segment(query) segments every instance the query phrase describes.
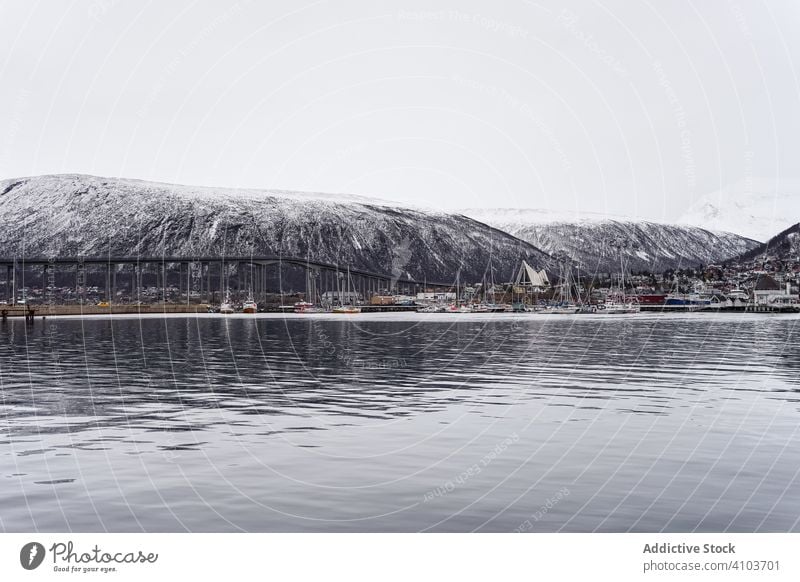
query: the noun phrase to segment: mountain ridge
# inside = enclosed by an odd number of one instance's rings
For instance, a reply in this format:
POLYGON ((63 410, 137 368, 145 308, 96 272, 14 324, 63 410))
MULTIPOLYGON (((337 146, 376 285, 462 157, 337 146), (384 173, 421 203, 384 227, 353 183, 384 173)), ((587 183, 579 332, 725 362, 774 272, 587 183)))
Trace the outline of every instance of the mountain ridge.
POLYGON ((755 259, 760 255, 775 255, 784 260, 792 256, 796 257, 800 256, 800 223, 796 223, 772 237, 766 242, 731 260, 734 261, 746 261, 755 259))
POLYGON ((536 247, 488 225, 463 216, 429 210, 376 203, 367 199, 286 191, 186 186, 72 174, 58 174, 0 181, 0 254, 18 256, 226 256, 275 255, 297 257, 405 278, 449 281, 458 276, 463 281, 478 281, 491 269, 500 279, 512 277, 522 259, 546 269, 553 259, 536 247))
POLYGON ((758 245, 758 241, 746 238, 734 233, 713 231, 698 227, 592 213, 563 213, 530 209, 473 209, 464 211, 466 215, 493 225, 549 253, 564 252, 589 272, 611 273, 620 271, 620 257, 630 271, 663 271, 719 262, 744 253, 758 245))

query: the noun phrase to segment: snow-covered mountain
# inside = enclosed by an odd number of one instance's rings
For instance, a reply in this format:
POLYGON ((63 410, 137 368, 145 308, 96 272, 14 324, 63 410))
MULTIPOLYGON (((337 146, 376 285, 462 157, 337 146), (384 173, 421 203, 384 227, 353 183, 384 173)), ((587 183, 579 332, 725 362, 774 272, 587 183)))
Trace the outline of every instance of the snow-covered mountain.
POLYGON ((700 228, 636 220, 599 214, 586 213, 579 215, 530 209, 476 209, 465 211, 466 215, 516 236, 551 254, 563 252, 580 263, 581 268, 589 272, 611 273, 620 271, 620 255, 622 254, 627 269, 633 271, 659 271, 689 267, 716 262, 741 254, 758 245, 757 241, 727 232, 714 232, 700 228))
POLYGON ((683 214, 678 222, 698 226, 709 229, 732 232, 761 241, 766 241, 776 233, 787 228, 800 220, 800 182, 777 181, 759 178, 744 180, 702 197, 683 214))
POLYGON ((760 256, 775 256, 782 260, 787 260, 796 261, 798 256, 800 256, 800 223, 797 223, 784 230, 770 239, 766 243, 759 245, 735 259, 745 261, 754 259, 760 256))
POLYGON ((278 255, 305 258, 400 277, 450 282, 460 270, 461 281, 479 281, 491 264, 498 279, 510 279, 523 258, 538 267, 548 267, 549 257, 530 244, 464 216, 411 208, 396 207, 359 197, 277 191, 244 190, 183 186, 124 179, 116 179, 77 175, 51 175, 0 181, 0 256, 222 256, 278 255))

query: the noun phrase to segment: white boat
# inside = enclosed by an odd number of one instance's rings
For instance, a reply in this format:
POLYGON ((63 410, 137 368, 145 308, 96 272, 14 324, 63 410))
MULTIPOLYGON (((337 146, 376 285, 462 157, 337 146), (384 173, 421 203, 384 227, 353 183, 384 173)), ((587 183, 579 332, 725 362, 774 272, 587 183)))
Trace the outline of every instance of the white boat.
POLYGON ((243 303, 243 307, 242 309, 243 313, 257 313, 257 303, 251 298, 243 303))
POLYGON ((508 306, 499 304, 491 303, 481 303, 477 304, 473 304, 471 308, 473 313, 499 313, 504 312, 509 310, 508 306))
POLYGON ((621 314, 640 313, 640 307, 638 304, 630 302, 618 302, 614 300, 607 300, 605 303, 598 306, 597 313, 606 314, 621 314))
POLYGON ((302 302, 297 302, 293 305, 293 309, 294 313, 323 313, 325 310, 319 307, 317 307, 312 303, 301 301, 302 302))
POLYGON ((221 304, 219 309, 219 313, 224 314, 231 314, 235 312, 234 308, 230 300, 229 293, 226 293, 225 300, 221 304))
POLYGON ((577 314, 580 310, 580 306, 569 304, 564 305, 559 305, 542 310, 536 313, 551 314, 577 314))
POLYGON ((472 313, 473 311, 471 307, 467 305, 462 305, 450 304, 445 308, 445 312, 450 313, 472 313))

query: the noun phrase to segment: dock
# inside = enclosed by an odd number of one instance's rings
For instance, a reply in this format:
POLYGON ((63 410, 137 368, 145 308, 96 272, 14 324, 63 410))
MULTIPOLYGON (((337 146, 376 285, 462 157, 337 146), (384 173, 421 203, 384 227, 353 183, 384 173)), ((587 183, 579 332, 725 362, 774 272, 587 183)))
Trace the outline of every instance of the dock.
POLYGON ((208 304, 168 304, 122 304, 103 307, 95 305, 0 305, 0 319, 6 320, 10 317, 23 317, 31 322, 35 317, 60 316, 71 316, 113 314, 181 313, 206 313, 209 309, 208 304))
POLYGON ((800 306, 792 305, 775 306, 765 305, 743 305, 724 307, 713 307, 693 305, 640 305, 640 312, 673 313, 800 313, 800 306))

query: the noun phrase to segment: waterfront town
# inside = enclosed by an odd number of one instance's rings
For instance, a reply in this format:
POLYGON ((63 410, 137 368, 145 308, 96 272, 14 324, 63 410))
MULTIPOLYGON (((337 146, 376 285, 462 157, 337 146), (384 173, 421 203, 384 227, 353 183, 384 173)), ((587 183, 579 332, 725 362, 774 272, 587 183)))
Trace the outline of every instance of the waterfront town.
POLYGON ((538 271, 523 260, 516 273, 508 273, 506 282, 479 281, 430 284, 426 282, 413 283, 353 276, 345 266, 328 275, 270 275, 256 264, 237 260, 219 268, 212 278, 212 264, 181 262, 136 264, 131 268, 121 265, 38 266, 25 265, 22 261, 7 268, 6 277, 0 280, 0 311, 3 315, 68 314, 167 312, 250 312, 345 313, 397 311, 480 313, 484 312, 599 313, 636 313, 642 311, 719 311, 800 312, 800 257, 764 253, 752 258, 669 270, 659 273, 626 271, 589 274, 568 260, 561 261, 556 272, 538 271))

